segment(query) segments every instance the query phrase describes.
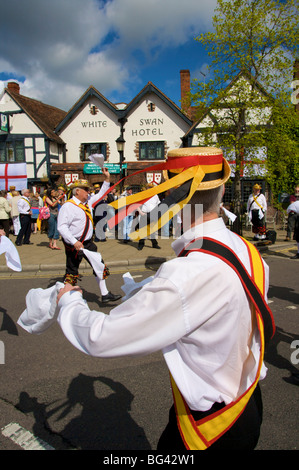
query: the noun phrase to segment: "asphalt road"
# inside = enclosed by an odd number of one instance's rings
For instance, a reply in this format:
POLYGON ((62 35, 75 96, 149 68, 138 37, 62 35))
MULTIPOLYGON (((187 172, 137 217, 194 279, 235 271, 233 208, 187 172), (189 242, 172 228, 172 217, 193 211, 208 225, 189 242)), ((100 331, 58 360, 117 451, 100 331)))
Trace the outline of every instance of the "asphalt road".
MULTIPOLYGON (((25 296, 30 288, 48 288, 58 279, 49 272, 43 277, 31 277, 19 279, 0 279, 1 302, 0 313, 0 345, 4 346, 5 357, 0 366, 1 379, 0 388, 0 450, 17 450, 48 445, 57 450, 77 449, 88 450, 154 450, 168 418, 168 410, 172 402, 168 372, 160 352, 141 358, 98 359, 82 354, 69 344, 56 323, 41 336, 30 335, 15 324, 25 307, 25 296)), ((291 362, 296 356, 291 346, 294 341, 299 340, 299 324, 298 261, 278 256, 265 256, 270 268, 270 284, 269 297, 277 328, 277 333, 266 354, 266 364, 269 369, 268 376, 261 384, 264 401, 264 420, 257 450, 294 450, 299 448, 298 430, 299 426, 298 409, 299 387, 290 382, 290 372, 299 369, 298 365, 291 362)), ((98 288, 93 276, 85 276, 80 283, 90 307, 108 312, 112 306, 102 307, 98 299, 98 288)), ((121 292, 122 273, 113 273, 109 280, 114 292, 121 292)), ((137 281, 153 273, 149 271, 132 271, 137 281)))

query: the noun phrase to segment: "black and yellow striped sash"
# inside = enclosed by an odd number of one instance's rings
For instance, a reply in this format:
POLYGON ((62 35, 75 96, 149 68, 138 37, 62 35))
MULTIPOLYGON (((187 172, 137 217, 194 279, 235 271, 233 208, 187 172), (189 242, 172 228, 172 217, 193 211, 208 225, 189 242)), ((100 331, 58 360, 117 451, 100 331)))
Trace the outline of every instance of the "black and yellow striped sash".
POLYGON ((204 450, 210 446, 230 428, 243 412, 259 380, 261 370, 263 362, 265 346, 273 336, 275 331, 275 327, 272 314, 264 298, 265 292, 265 275, 263 262, 260 255, 254 246, 242 238, 247 247, 251 265, 252 274, 250 275, 244 266, 232 250, 225 245, 210 238, 200 238, 192 242, 181 252, 179 256, 186 256, 193 251, 199 251, 218 257, 231 266, 237 274, 251 302, 252 308, 256 316, 258 330, 260 335, 260 355, 257 373, 254 381, 250 387, 235 401, 227 405, 219 411, 199 421, 195 421, 190 412, 189 408, 171 376, 171 381, 178 425, 186 449, 191 450, 204 450))

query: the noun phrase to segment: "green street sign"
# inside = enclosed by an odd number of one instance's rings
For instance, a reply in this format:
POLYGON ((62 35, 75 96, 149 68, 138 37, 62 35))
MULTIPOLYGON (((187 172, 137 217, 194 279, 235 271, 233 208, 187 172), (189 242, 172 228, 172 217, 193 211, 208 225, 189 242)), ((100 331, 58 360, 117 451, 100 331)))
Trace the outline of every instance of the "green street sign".
MULTIPOLYGON (((83 169, 83 173, 88 174, 102 174, 101 168, 95 164, 93 163, 87 163, 89 164, 85 164, 83 169)), ((119 174, 120 172, 120 165, 118 164, 108 163, 104 163, 105 168, 107 168, 110 174, 119 174)), ((121 169, 125 169, 127 168, 127 164, 123 164, 121 169)))
POLYGON ((4 132, 8 133, 8 116, 6 114, 0 113, 0 129, 3 133, 4 132))

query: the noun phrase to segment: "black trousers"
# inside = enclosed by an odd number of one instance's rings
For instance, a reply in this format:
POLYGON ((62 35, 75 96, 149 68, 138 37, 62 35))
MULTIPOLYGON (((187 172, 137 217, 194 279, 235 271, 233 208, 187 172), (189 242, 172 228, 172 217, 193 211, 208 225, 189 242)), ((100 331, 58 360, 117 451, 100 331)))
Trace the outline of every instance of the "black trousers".
MULTIPOLYGON (((262 420, 263 410, 261 392, 258 384, 243 413, 230 429, 212 445, 206 451, 219 450, 238 450, 249 451, 254 450, 258 442, 262 420)), ((187 451, 181 438, 177 424, 177 420, 174 405, 170 408, 169 417, 169 421, 158 442, 157 450, 161 452, 174 452, 178 453, 187 451)), ((205 417, 222 408, 225 404, 215 404, 208 412, 192 411, 193 419, 198 420, 205 417)))
POLYGON ((8 219, 1 219, 0 222, 0 228, 2 228, 5 232, 6 237, 9 238, 10 226, 10 220, 8 219))
POLYGON ((16 239, 16 243, 21 243, 28 244, 30 240, 31 230, 31 215, 24 214, 20 214, 20 221, 21 227, 16 239))
POLYGON ((259 210, 252 210, 252 225, 253 225, 252 229, 253 233, 263 235, 266 233, 265 218, 264 216, 261 220, 259 217, 259 210))
MULTIPOLYGON (((84 257, 89 264, 90 264, 89 260, 85 256, 82 250, 76 251, 78 250, 73 249, 66 244, 64 242, 66 257, 66 274, 77 275, 78 275, 79 267, 81 262, 84 257)), ((85 249, 95 252, 97 252, 97 247, 95 243, 90 239, 91 240, 84 241, 83 244, 85 249)))

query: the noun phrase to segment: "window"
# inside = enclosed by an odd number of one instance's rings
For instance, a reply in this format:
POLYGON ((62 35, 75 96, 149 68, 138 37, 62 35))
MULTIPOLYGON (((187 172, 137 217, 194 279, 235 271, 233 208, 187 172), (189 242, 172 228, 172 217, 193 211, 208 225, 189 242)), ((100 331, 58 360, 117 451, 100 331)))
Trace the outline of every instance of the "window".
POLYGON ((0 162, 24 162, 25 160, 24 141, 22 138, 22 140, 18 140, 7 142, 9 141, 0 141, 0 162))
POLYGON ((104 156, 105 162, 107 158, 107 144, 105 143, 83 143, 85 144, 81 144, 80 151, 80 160, 83 161, 88 161, 88 159, 89 155, 96 154, 103 154, 104 156))
POLYGON ((139 159, 142 160, 164 160, 164 142, 139 142, 139 159))

